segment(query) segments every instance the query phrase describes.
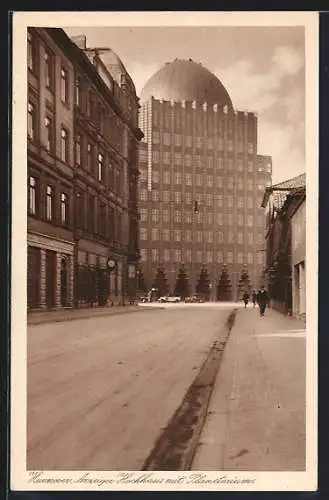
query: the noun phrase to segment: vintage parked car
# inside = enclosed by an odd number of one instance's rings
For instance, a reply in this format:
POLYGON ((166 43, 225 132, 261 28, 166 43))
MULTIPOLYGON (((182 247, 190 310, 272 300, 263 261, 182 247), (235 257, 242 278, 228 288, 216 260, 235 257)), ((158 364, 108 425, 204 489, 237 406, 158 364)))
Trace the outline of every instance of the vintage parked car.
POLYGON ((168 297, 166 296, 161 296, 158 300, 158 302, 163 303, 167 302, 168 301, 168 297))
POLYGON ((178 296, 171 296, 167 297, 167 302, 173 303, 177 303, 181 301, 181 298, 178 296))

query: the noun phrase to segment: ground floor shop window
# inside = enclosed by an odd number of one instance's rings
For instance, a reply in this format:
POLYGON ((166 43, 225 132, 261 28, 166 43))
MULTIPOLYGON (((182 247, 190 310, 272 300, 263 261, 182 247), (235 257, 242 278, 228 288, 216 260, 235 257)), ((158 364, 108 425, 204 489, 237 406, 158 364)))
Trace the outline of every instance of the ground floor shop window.
POLYGON ((27 302, 29 308, 35 308, 40 306, 40 290, 41 282, 40 278, 41 272, 41 253, 40 248, 29 246, 28 249, 27 275, 27 302))

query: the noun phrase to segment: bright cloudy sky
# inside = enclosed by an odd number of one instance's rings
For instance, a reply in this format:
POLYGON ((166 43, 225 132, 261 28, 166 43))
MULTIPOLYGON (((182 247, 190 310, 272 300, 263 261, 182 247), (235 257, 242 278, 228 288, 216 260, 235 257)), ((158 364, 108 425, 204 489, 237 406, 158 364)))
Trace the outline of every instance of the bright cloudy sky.
POLYGON ((258 132, 258 153, 271 155, 273 163, 273 182, 278 182, 299 174, 305 171, 305 138, 304 127, 305 123, 304 38, 304 29, 300 27, 210 27, 155 27, 131 27, 81 28, 64 28, 69 35, 85 34, 87 38, 87 46, 110 47, 119 55, 134 81, 138 95, 148 79, 166 62, 176 58, 185 59, 192 58, 195 62, 200 62, 217 76, 227 89, 235 108, 257 112, 259 117, 258 132))

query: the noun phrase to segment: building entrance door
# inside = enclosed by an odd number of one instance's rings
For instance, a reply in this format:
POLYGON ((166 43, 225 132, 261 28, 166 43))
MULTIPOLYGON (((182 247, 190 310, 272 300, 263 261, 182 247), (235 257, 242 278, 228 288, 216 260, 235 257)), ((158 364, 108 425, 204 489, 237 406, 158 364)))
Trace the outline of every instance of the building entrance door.
POLYGON ((37 308, 40 304, 40 274, 41 254, 40 249, 36 247, 32 247, 28 246, 28 256, 27 279, 27 299, 29 308, 37 308))
POLYGON ((61 262, 61 306, 65 308, 68 304, 68 280, 67 263, 67 259, 62 257, 61 262))
POLYGON ((46 254, 46 304, 48 308, 53 308, 55 305, 55 301, 56 279, 56 252, 47 249, 46 254))

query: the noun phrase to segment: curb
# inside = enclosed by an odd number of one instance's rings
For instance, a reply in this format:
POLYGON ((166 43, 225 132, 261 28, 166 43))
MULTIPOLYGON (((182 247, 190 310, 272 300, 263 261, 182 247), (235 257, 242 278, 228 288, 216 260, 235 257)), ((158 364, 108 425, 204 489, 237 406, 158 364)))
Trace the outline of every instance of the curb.
POLYGON ((34 326, 44 324, 55 323, 68 322, 85 319, 97 319, 98 317, 113 316, 125 314, 139 313, 144 311, 159 310, 163 310, 163 307, 151 307, 153 308, 148 308, 129 310, 125 310, 113 312, 106 312, 100 313, 93 315, 83 315, 75 317, 46 318, 41 320, 33 319, 27 320, 27 326, 34 326))
POLYGON ((214 341, 202 366, 198 374, 186 393, 180 405, 164 430, 157 440, 152 450, 146 460, 142 469, 143 471, 174 470, 190 470, 201 434, 207 415, 210 399, 212 394, 225 347, 234 324, 237 311, 237 309, 233 309, 229 314, 224 325, 225 334, 223 339, 214 341))

